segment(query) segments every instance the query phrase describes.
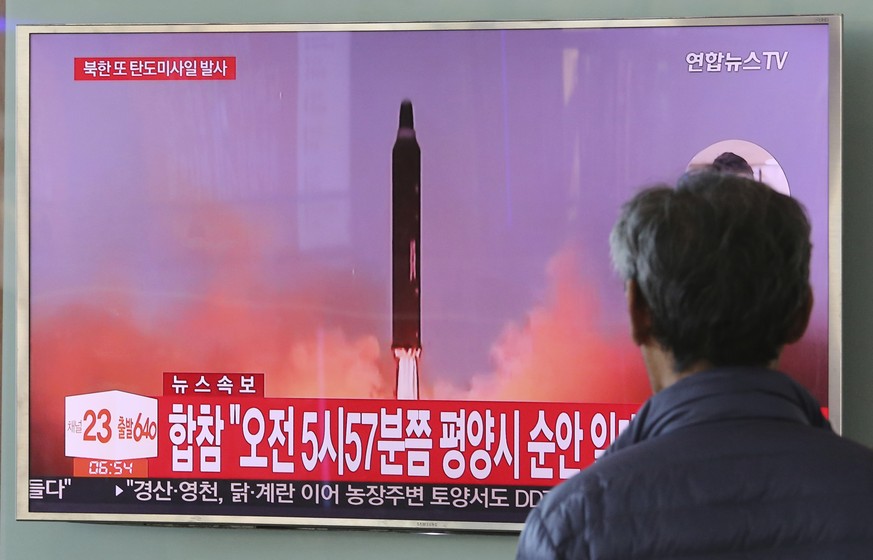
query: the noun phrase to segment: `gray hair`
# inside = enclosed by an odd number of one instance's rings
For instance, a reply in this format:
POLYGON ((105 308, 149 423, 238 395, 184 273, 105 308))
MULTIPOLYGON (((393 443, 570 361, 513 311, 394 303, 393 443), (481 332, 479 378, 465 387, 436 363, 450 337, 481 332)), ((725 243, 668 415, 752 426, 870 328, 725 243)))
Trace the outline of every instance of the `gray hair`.
POLYGON ((714 365, 765 365, 777 357, 783 345, 791 342, 803 313, 810 307, 809 266, 811 249, 809 221, 801 204, 757 181, 744 177, 707 171, 684 175, 675 188, 662 185, 643 190, 625 204, 609 238, 613 263, 622 280, 634 280, 651 313, 653 338, 673 354, 678 372, 701 360, 714 365))

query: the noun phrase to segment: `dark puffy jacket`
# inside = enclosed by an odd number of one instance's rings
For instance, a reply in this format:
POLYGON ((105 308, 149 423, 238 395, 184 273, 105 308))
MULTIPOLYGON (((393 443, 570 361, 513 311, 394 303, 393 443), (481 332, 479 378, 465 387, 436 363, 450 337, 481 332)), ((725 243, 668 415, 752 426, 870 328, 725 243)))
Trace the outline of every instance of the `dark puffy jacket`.
POLYGON ((519 542, 517 559, 665 559, 670 558, 765 559, 873 559, 873 451, 834 434, 815 401, 803 388, 779 372, 754 367, 711 370, 686 377, 648 400, 628 427, 599 461, 553 490, 529 516, 519 542))

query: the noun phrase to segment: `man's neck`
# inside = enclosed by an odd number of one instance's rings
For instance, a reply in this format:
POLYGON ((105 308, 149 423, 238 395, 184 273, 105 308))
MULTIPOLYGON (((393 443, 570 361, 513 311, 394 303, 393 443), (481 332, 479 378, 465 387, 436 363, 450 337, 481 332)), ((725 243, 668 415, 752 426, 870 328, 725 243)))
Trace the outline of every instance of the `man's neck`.
MULTIPOLYGON (((684 378, 697 373, 711 369, 713 365, 708 361, 702 360, 696 362, 681 371, 676 371, 674 366, 675 362, 673 354, 658 344, 654 343, 641 346, 642 355, 645 363, 653 393, 657 393, 684 378)), ((773 369, 778 368, 778 358, 763 366, 773 369)))

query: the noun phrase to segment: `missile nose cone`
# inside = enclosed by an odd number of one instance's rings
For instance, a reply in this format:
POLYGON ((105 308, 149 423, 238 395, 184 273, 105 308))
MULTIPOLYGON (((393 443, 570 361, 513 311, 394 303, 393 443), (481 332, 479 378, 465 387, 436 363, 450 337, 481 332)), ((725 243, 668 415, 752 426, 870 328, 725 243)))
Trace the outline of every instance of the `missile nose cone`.
POLYGON ((412 102, 407 99, 402 101, 400 111, 399 124, 399 128, 404 129, 414 129, 413 112, 412 102))

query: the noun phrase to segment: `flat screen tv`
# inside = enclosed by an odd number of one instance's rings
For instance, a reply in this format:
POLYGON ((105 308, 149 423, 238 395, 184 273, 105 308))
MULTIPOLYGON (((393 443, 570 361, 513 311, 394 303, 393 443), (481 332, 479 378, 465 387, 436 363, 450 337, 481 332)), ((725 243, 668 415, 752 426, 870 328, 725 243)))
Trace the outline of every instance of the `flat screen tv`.
POLYGON ((816 305, 806 337, 786 351, 782 365, 819 398, 840 429, 841 17, 835 16, 700 19, 356 24, 17 26, 17 265, 18 515, 20 519, 517 532, 528 513, 551 487, 594 462, 650 394, 642 360, 630 339, 621 282, 610 266, 607 237, 620 205, 640 187, 674 179, 728 151, 745 159, 760 178, 804 203, 813 224, 812 280, 816 305))

